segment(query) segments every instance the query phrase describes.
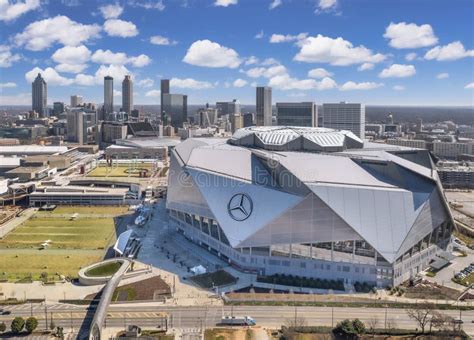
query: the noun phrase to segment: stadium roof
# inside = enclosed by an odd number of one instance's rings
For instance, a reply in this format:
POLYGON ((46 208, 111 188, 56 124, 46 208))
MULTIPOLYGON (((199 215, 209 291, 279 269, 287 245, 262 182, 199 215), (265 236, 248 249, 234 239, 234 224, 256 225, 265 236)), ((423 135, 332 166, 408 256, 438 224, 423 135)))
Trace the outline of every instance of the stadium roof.
POLYGON ((230 144, 251 147, 256 147, 268 150, 305 151, 327 151, 331 152, 338 151, 342 151, 348 148, 363 148, 363 141, 349 131, 324 128, 299 127, 283 126, 267 126, 261 127, 253 126, 237 130, 229 141, 230 144))

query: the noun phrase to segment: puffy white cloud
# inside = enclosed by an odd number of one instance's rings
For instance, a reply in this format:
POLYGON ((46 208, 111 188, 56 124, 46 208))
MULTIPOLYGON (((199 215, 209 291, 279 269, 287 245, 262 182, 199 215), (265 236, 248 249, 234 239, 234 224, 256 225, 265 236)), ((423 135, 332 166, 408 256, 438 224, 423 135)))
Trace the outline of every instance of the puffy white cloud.
POLYGON ((437 75, 436 78, 439 79, 445 79, 449 78, 449 73, 441 73, 437 75))
POLYGON ((17 87, 17 84, 13 82, 8 82, 4 83, 0 83, 0 89, 5 88, 13 88, 17 87))
POLYGON ((154 44, 155 45, 176 45, 177 43, 177 41, 172 40, 166 37, 160 35, 156 35, 151 37, 150 38, 150 43, 154 44))
POLYGON ((10 47, 6 45, 0 45, 0 68, 6 68, 11 66, 16 62, 20 60, 21 60, 21 56, 19 54, 15 54, 11 52, 10 47))
POLYGON ((6 22, 14 20, 24 14, 32 10, 34 10, 40 7, 40 0, 20 0, 15 2, 7 0, 0 0, 0 21, 6 21, 6 22))
POLYGON ((152 87, 154 84, 154 80, 150 78, 146 78, 139 81, 137 82, 138 86, 147 88, 148 87, 152 87))
POLYGON ((117 3, 115 4, 111 4, 99 7, 99 9, 105 19, 114 19, 119 17, 123 12, 124 8, 117 3))
POLYGON ((170 81, 170 86, 178 88, 189 89, 206 89, 213 88, 213 85, 209 82, 204 81, 200 81, 190 78, 181 79, 179 78, 172 78, 170 81))
POLYGON ((64 64, 59 64, 55 66, 55 69, 60 72, 73 73, 80 73, 85 70, 88 66, 87 64, 72 64, 62 63, 64 64))
POLYGON ((405 89, 405 87, 401 85, 395 85, 394 87, 393 85, 393 90, 400 91, 406 90, 405 89))
POLYGON ((108 19, 104 24, 104 30, 109 36, 116 37, 120 37, 124 38, 137 36, 139 32, 135 24, 131 22, 118 19, 108 19))
POLYGON ((91 54, 90 50, 84 45, 78 46, 65 46, 55 51, 53 55, 52 54, 52 59, 56 62, 62 64, 83 64, 89 61, 91 54))
POLYGON ((474 50, 466 50, 463 45, 460 41, 456 41, 444 46, 437 46, 426 52, 424 58, 428 60, 449 61, 456 60, 467 57, 474 57, 474 50))
POLYGON ((321 10, 329 10, 337 6, 338 1, 336 0, 319 0, 318 3, 318 8, 321 10))
POLYGON ((129 59, 129 63, 133 66, 138 68, 146 66, 150 64, 151 60, 147 55, 143 54, 140 55, 135 57, 130 57, 129 59))
POLYGON ((261 31, 257 33, 254 37, 256 39, 261 39, 265 36, 263 30, 261 30, 261 31))
POLYGON ((129 58, 128 57, 125 53, 119 52, 115 53, 109 50, 105 50, 99 49, 92 56, 91 61, 102 64, 107 64, 122 65, 127 63, 129 58))
POLYGON ((34 22, 28 25, 23 32, 15 35, 14 40, 17 45, 22 46, 24 45, 27 49, 34 51, 39 51, 51 47, 54 43, 58 43, 69 46, 77 46, 93 38, 97 37, 101 29, 99 25, 86 25, 78 23, 65 16, 58 16, 34 22))
POLYGON ((151 90, 147 92, 146 92, 145 96, 147 97, 151 97, 156 98, 160 97, 161 92, 162 91, 154 89, 156 90, 151 90))
POLYGON ((105 76, 109 76, 113 77, 115 82, 120 82, 124 79, 125 75, 131 75, 131 72, 123 65, 101 65, 95 74, 95 79, 97 84, 103 84, 103 79, 105 76))
POLYGON ((399 78, 410 77, 416 74, 416 70, 414 66, 412 65, 392 64, 390 67, 386 68, 379 73, 379 77, 384 78, 399 78))
POLYGON ((336 82, 332 79, 327 77, 322 79, 321 81, 317 81, 314 79, 299 79, 290 77, 287 73, 283 75, 280 75, 270 78, 268 85, 282 90, 312 90, 310 89, 319 90, 324 90, 336 88, 337 86, 336 82))
POLYGON ((75 83, 75 84, 83 86, 90 86, 98 84, 100 84, 101 83, 97 82, 95 77, 91 75, 79 74, 77 74, 74 81, 75 83))
POLYGON ((135 67, 143 67, 149 64, 152 60, 147 56, 143 54, 138 56, 130 57, 125 53, 121 52, 116 53, 109 50, 104 50, 100 49, 95 51, 91 58, 93 62, 101 64, 106 64, 121 65, 130 64, 135 67))
POLYGON ((464 88, 467 89, 474 89, 474 82, 473 82, 466 84, 464 88))
POLYGON ((308 73, 308 77, 313 78, 318 78, 316 79, 327 77, 332 77, 333 75, 333 73, 328 71, 323 68, 317 68, 310 70, 308 73))
POLYGON ((340 37, 335 39, 323 36, 319 34, 315 37, 309 37, 297 43, 301 48, 297 55, 293 59, 297 61, 316 63, 327 63, 338 66, 345 66, 354 64, 371 63, 377 63, 382 61, 387 57, 384 55, 379 53, 375 54, 369 49, 361 45, 361 46, 354 47, 352 43, 340 37))
POLYGON ((124 65, 101 65, 96 71, 94 75, 80 74, 76 75, 74 82, 75 84, 85 86, 102 85, 104 80, 103 80, 105 76, 109 76, 113 77, 116 84, 120 83, 124 79, 125 75, 133 75, 124 65))
POLYGON ((307 38, 308 34, 309 33, 301 33, 297 35, 293 35, 287 34, 288 35, 278 34, 272 34, 269 41, 271 43, 282 43, 286 42, 299 41, 307 38))
POLYGON ((122 92, 118 90, 113 89, 115 90, 113 90, 113 95, 114 97, 118 97, 122 96, 122 92))
POLYGON ((25 78, 29 83, 33 82, 39 72, 45 80, 49 85, 71 85, 73 82, 73 80, 64 77, 58 74, 56 70, 50 67, 43 69, 36 67, 25 74, 25 78))
POLYGON ((247 58, 244 63, 246 65, 251 65, 259 63, 259 59, 256 57, 254 56, 250 56, 252 57, 247 58))
POLYGON ((411 52, 413 53, 409 53, 405 55, 405 60, 410 61, 412 61, 416 59, 417 57, 417 53, 411 52))
POLYGON ((431 46, 437 43, 438 39, 434 33, 432 27, 428 24, 421 25, 419 26, 413 23, 408 23, 404 22, 396 23, 391 22, 385 31, 384 37, 390 40, 389 43, 390 46, 398 49, 417 48, 431 46))
POLYGON ((272 0, 272 1, 269 6, 269 9, 272 10, 282 5, 282 0, 272 0))
POLYGON ((340 87, 341 92, 342 91, 357 90, 369 90, 378 88, 384 86, 384 83, 366 82, 357 83, 352 81, 349 81, 345 83, 340 87))
POLYGON ((238 2, 238 0, 215 0, 214 5, 214 6, 223 7, 227 7, 231 5, 236 5, 238 2))
POLYGON ((237 68, 241 63, 238 53, 232 49, 206 39, 207 40, 199 40, 194 42, 188 49, 183 61, 191 65, 214 68, 219 68, 223 67, 232 68, 237 68))
POLYGON ((156 1, 157 0, 152 0, 146 1, 148 0, 143 1, 135 0, 129 0, 128 4, 133 7, 139 7, 147 9, 147 10, 151 9, 155 9, 159 11, 163 11, 165 8, 165 6, 162 0, 156 1))
POLYGON ((270 78, 279 75, 286 75, 288 72, 285 66, 281 65, 274 65, 276 66, 271 66, 267 68, 265 67, 258 67, 252 68, 246 71, 246 75, 252 78, 257 78, 261 77, 270 78))
POLYGON ((364 71, 373 69, 375 65, 372 63, 364 63, 358 67, 358 71, 364 71))
POLYGON ((233 86, 239 88, 246 86, 249 83, 246 80, 239 78, 237 79, 233 82, 233 86))
POLYGON ((276 65, 279 64, 279 61, 273 58, 267 58, 261 62, 261 65, 266 66, 276 65))

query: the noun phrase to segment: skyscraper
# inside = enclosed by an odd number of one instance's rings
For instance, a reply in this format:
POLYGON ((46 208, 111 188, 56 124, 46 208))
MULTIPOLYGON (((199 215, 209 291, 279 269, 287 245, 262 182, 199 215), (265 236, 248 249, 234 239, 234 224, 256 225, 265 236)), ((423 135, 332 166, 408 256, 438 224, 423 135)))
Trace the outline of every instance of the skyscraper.
POLYGON ((187 121, 187 95, 177 94, 171 94, 162 94, 163 98, 162 109, 162 118, 164 123, 171 125, 176 128, 183 127, 183 123, 187 121))
POLYGON ((39 117, 45 117, 47 114, 47 84, 39 72, 32 84, 32 110, 36 111, 39 115, 39 117))
POLYGON ((102 118, 107 119, 108 114, 113 112, 113 78, 109 76, 105 76, 104 79, 104 113, 105 117, 102 118))
POLYGON ((216 108, 218 112, 219 117, 225 115, 235 115, 233 114, 239 115, 241 112, 240 108, 240 104, 238 100, 235 99, 231 102, 216 102, 216 108))
POLYGON ((256 126, 272 126, 272 87, 256 87, 256 126))
POLYGON ((126 75, 122 83, 122 111, 127 112, 125 113, 131 114, 131 111, 134 109, 133 104, 133 83, 131 79, 130 75, 126 75))
POLYGON ((170 93, 170 80, 168 79, 163 79, 161 80, 160 89, 161 93, 160 104, 161 120, 164 121, 164 108, 163 110, 164 102, 164 95, 170 93))
POLYGON ((78 95, 72 95, 70 98, 70 103, 71 107, 77 107, 83 104, 83 97, 78 95))
POLYGON ((316 105, 312 102, 287 102, 285 103, 276 103, 277 113, 277 124, 283 126, 293 126, 312 127, 316 127, 318 119, 317 116, 317 110, 316 105))
POLYGON ((343 102, 339 103, 327 103, 323 104, 322 113, 322 127, 330 128, 340 130, 347 130, 352 132, 361 139, 365 139, 365 105, 358 103, 348 103, 343 102))

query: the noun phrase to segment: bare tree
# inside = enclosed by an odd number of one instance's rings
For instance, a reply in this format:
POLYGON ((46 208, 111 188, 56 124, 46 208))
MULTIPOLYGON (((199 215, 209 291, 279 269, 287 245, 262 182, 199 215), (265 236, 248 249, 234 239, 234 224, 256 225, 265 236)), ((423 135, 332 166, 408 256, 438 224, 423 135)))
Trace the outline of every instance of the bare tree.
POLYGON ((378 325, 379 320, 378 319, 377 317, 372 317, 367 321, 367 325, 369 329, 372 334, 373 337, 375 337, 375 331, 378 325))
POLYGON ((430 333, 432 328, 433 327, 441 331, 448 330, 451 326, 453 323, 453 317, 435 311, 431 319, 430 324, 430 333))
POLYGON ((394 319, 390 318, 388 318, 386 324, 386 328, 389 334, 390 334, 392 330, 397 328, 397 325, 394 319))
POLYGON ((426 326, 430 323, 433 316, 434 310, 434 305, 430 304, 413 304, 412 307, 406 309, 406 312, 410 319, 412 319, 417 322, 417 323, 421 329, 421 332, 424 333, 426 326))

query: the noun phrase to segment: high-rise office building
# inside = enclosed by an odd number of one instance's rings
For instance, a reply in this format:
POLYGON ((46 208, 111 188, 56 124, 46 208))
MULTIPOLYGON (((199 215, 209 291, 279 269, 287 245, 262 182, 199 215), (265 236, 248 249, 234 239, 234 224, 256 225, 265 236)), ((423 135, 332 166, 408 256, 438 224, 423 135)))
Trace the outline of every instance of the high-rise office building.
POLYGON ((133 83, 130 75, 126 75, 122 83, 122 111, 127 112, 125 113, 131 114, 131 112, 134 108, 133 103, 133 83))
POLYGON ((168 79, 161 79, 160 86, 160 104, 161 120, 164 121, 164 116, 163 109, 164 101, 163 96, 170 93, 170 80, 168 79))
POLYGON ((213 108, 205 107, 207 108, 202 108, 198 109, 197 113, 197 117, 198 123, 201 127, 209 127, 214 125, 217 124, 218 114, 218 110, 214 108, 213 108))
POLYGON ((314 102, 287 102, 283 103, 276 103, 277 113, 277 124, 283 126, 293 126, 312 127, 316 127, 318 119, 317 116, 317 108, 314 102))
POLYGON ((322 109, 322 117, 321 121, 322 127, 330 128, 340 130, 347 130, 352 132, 361 139, 365 139, 365 105, 358 103, 348 103, 342 102, 340 103, 324 103, 322 109))
POLYGON ((114 109, 113 108, 113 77, 108 76, 104 76, 104 105, 103 109, 104 117, 102 118, 107 119, 107 114, 113 113, 114 109))
POLYGON ((71 107, 77 107, 82 105, 83 103, 83 97, 78 95, 72 95, 70 98, 70 103, 71 107))
POLYGON ((86 113, 82 111, 69 111, 67 114, 67 140, 70 142, 74 142, 80 144, 84 144, 84 141, 87 140, 87 132, 86 113))
POLYGON ((65 111, 65 104, 62 102, 54 102, 53 105, 53 115, 56 116, 57 116, 65 111))
POLYGON ((256 87, 256 126, 272 126, 272 87, 256 87))
POLYGON ((220 117, 224 115, 230 115, 228 116, 235 115, 239 115, 241 112, 240 107, 240 103, 235 98, 233 101, 229 102, 216 102, 216 108, 218 111, 218 116, 220 117))
POLYGON ((45 117, 47 114, 47 84, 39 72, 32 84, 32 110, 36 111, 39 115, 39 117, 45 117))
POLYGON ((168 93, 166 94, 162 94, 163 101, 162 106, 162 120, 165 125, 171 125, 176 128, 183 127, 183 123, 187 121, 187 95, 177 94, 172 94, 168 93))

